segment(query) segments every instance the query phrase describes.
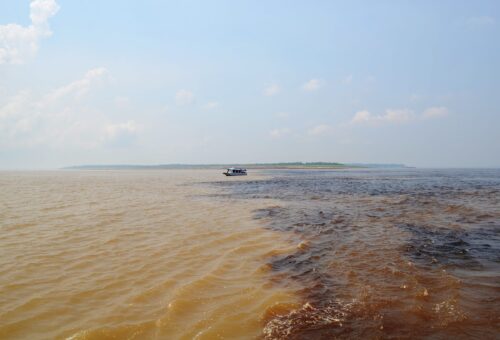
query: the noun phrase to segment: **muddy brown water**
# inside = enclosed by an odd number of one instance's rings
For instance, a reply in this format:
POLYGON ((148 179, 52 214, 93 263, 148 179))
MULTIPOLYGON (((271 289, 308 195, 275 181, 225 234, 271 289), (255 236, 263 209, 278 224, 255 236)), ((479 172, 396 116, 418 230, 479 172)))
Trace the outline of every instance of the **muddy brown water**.
POLYGON ((434 338, 497 338, 500 330, 500 174, 498 170, 405 170, 289 171, 251 171, 247 177, 226 178, 214 170, 10 172, 0 172, 0 339, 231 339, 434 338))

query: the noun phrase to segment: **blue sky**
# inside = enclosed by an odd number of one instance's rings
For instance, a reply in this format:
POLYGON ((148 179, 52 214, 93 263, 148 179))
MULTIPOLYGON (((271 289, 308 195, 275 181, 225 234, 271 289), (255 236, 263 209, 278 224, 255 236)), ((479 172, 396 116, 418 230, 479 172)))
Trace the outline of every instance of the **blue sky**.
POLYGON ((397 163, 425 167, 500 167, 500 3, 496 1, 175 1, 134 1, 0 0, 0 169, 43 169, 79 164, 130 164, 319 161, 397 163))

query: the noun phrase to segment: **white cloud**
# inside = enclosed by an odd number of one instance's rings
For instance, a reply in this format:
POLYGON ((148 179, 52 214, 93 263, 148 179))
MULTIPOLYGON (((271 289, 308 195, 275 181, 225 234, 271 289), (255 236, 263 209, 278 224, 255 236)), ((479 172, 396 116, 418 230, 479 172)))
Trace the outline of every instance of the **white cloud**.
POLYGON ((54 90, 44 97, 39 103, 40 106, 46 106, 58 101, 64 98, 69 97, 75 98, 77 99, 82 97, 90 91, 92 86, 96 85, 97 82, 102 79, 107 75, 107 70, 104 68, 96 68, 88 71, 87 72, 82 79, 72 82, 64 86, 62 86, 54 90))
POLYGON ((468 27, 473 29, 478 28, 482 28, 491 27, 495 25, 495 20, 493 17, 487 16, 478 16, 474 17, 470 17, 466 22, 468 27))
MULTIPOLYGON (((111 135, 120 136, 119 129, 102 129, 109 124, 103 112, 82 101, 84 95, 96 88, 96 84, 106 73, 105 69, 100 68, 88 71, 82 79, 60 87, 43 96, 34 96, 28 91, 21 91, 4 105, 0 107, 0 147, 19 148, 41 145, 56 148, 83 147, 87 148, 96 146, 105 139, 109 141, 111 135)), ((127 125, 129 132, 131 125, 127 125)))
POLYGON ((30 14, 31 24, 26 27, 16 24, 0 25, 0 64, 19 64, 23 63, 28 59, 35 55, 38 49, 39 43, 42 38, 50 37, 52 34, 47 20, 58 12, 59 7, 55 0, 33 0, 30 4, 30 14))
POLYGON ((285 136, 289 134, 292 131, 288 128, 278 128, 270 131, 270 136, 273 138, 280 138, 285 136))
POLYGON ((322 135, 328 134, 332 132, 333 128, 329 125, 325 124, 321 124, 312 128, 307 131, 309 135, 317 136, 322 135))
POLYGON ((364 111, 359 111, 355 113, 354 117, 351 119, 351 123, 354 124, 358 124, 368 122, 372 120, 373 119, 371 114, 369 111, 363 110, 364 111))
POLYGON ((28 100, 29 96, 29 92, 27 91, 24 91, 20 92, 15 96, 10 99, 3 107, 0 107, 0 119, 4 119, 13 116, 17 115, 18 112, 24 107, 28 100))
POLYGON ((264 95, 267 96, 273 96, 278 94, 281 90, 280 86, 276 84, 273 84, 269 86, 264 90, 264 95))
POLYGON ((110 145, 118 147, 122 147, 129 146, 133 142, 136 137, 139 128, 136 122, 132 120, 130 120, 124 123, 112 124, 107 125, 105 129, 105 141, 110 145))
POLYGON ((419 119, 430 119, 444 117, 449 114, 449 110, 446 107, 443 106, 439 107, 430 107, 423 111, 421 115, 415 115, 413 111, 408 109, 387 109, 383 115, 374 115, 366 110, 356 112, 350 123, 353 124, 366 124, 377 125, 385 123, 405 123, 419 119))
POLYGON ((449 110, 445 107, 430 107, 423 111, 422 116, 424 119, 428 119, 444 117, 448 115, 449 114, 449 110))
POLYGON ((38 112, 35 110, 31 101, 31 95, 29 91, 21 91, 16 95, 9 99, 5 105, 0 108, 0 146, 10 145, 12 141, 20 139, 33 139, 29 134, 35 126, 37 122, 38 112))
POLYGON ((176 104, 180 106, 192 104, 193 103, 195 98, 193 93, 190 91, 182 89, 182 90, 177 91, 176 95, 175 96, 176 104))
POLYGON ((385 115, 384 115, 379 118, 383 121, 384 121, 392 123, 404 123, 412 120, 414 117, 413 111, 408 109, 387 109, 385 115))
POLYGON ((412 110, 407 109, 387 109, 383 115, 372 115, 370 112, 365 110, 356 112, 354 116, 351 120, 351 124, 364 124, 369 123, 369 124, 392 123, 405 123, 410 121, 414 119, 414 115, 412 110))
POLYGON ((310 80, 304 84, 303 83, 302 89, 307 92, 312 92, 318 90, 322 85, 322 81, 319 79, 312 79, 310 80))
POLYGON ((46 25, 49 18, 55 15, 58 11, 59 7, 55 0, 32 0, 30 4, 30 18, 33 25, 38 27, 46 25))
POLYGON ((211 101, 213 102, 209 102, 202 107, 206 110, 209 110, 217 108, 219 105, 219 103, 217 102, 211 101))

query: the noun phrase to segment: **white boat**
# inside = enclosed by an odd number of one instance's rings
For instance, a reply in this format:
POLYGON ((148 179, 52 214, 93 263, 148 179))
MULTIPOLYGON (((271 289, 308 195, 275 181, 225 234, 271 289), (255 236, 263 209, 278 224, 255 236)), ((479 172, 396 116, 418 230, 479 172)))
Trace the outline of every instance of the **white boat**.
POLYGON ((223 174, 227 176, 246 176, 247 174, 247 170, 242 168, 228 168, 223 174))

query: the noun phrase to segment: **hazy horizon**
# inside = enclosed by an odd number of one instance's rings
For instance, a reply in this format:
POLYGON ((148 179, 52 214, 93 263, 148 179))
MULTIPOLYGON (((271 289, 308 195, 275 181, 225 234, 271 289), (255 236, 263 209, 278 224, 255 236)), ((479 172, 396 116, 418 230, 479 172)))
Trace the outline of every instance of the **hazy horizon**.
POLYGON ((296 2, 219 2, 110 1, 25 0, 0 3, 0 170, 23 169, 51 169, 88 164, 210 164, 291 162, 396 163, 423 168, 500 168, 500 98, 497 93, 500 88, 500 5, 499 1, 341 2, 334 1, 296 2))
MULTIPOLYGON (((16 168, 0 168, 0 172, 21 171, 49 171, 68 170, 70 171, 77 170, 134 170, 134 168, 142 168, 154 170, 163 170, 188 169, 214 169, 213 166, 221 166, 225 167, 243 165, 247 166, 256 165, 263 166, 268 165, 297 163, 295 162, 283 162, 247 163, 234 162, 230 163, 161 163, 155 164, 151 163, 147 164, 143 163, 139 164, 114 164, 110 163, 92 164, 74 164, 57 167, 38 167, 24 168, 20 167, 16 168)), ((500 166, 416 166, 399 163, 352 163, 330 162, 342 164, 347 169, 356 169, 355 166, 364 166, 368 169, 378 170, 383 169, 397 169, 444 170, 459 170, 463 169, 478 170, 495 170, 500 169, 500 166)), ((302 163, 316 163, 314 161, 302 163)), ((326 168, 322 170, 328 170, 330 168, 326 168)), ((333 170, 343 170, 341 168, 333 170)), ((321 167, 317 169, 322 171, 321 167)), ((258 168, 253 170, 260 170, 258 168)))

